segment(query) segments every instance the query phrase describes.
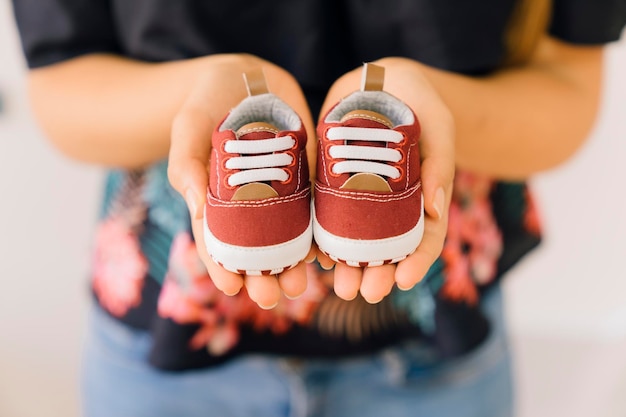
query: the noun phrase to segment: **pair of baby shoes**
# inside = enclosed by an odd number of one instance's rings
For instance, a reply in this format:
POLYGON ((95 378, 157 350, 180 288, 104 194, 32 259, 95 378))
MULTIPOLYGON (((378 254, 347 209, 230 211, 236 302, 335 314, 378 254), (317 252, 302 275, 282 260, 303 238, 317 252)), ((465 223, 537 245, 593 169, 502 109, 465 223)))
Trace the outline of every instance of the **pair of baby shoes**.
POLYGON ((420 178, 420 157, 418 143, 420 127, 417 117, 407 105, 383 90, 384 68, 370 64, 364 64, 361 89, 342 99, 325 114, 317 126, 318 150, 314 198, 312 198, 306 152, 307 132, 298 114, 268 89, 261 69, 244 75, 249 96, 228 113, 213 133, 209 184, 204 216, 204 238, 207 251, 215 261, 229 271, 249 275, 278 274, 296 265, 307 257, 313 238, 320 250, 336 261, 359 267, 374 266, 398 262, 412 253, 421 241, 424 229, 424 212, 420 178))

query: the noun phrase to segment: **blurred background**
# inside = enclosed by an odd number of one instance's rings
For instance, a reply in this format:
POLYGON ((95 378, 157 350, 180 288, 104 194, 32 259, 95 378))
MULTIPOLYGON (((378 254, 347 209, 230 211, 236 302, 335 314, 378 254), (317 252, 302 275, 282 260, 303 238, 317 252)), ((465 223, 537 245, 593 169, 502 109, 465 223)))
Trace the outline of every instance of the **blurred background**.
MULTIPOLYGON (((569 163, 532 180, 544 222, 545 238, 543 245, 514 269, 506 279, 507 313, 515 362, 518 417, 566 416, 571 417, 626 417, 626 196, 623 183, 626 178, 626 40, 608 47, 603 103, 597 123, 586 145, 569 163)), ((98 206, 102 176, 101 170, 66 160, 50 147, 38 130, 28 109, 24 66, 8 2, 1 1, 0 8, 0 265, 3 275, 0 288, 0 417, 78 416, 78 383, 88 295, 87 281, 90 240, 98 206)))

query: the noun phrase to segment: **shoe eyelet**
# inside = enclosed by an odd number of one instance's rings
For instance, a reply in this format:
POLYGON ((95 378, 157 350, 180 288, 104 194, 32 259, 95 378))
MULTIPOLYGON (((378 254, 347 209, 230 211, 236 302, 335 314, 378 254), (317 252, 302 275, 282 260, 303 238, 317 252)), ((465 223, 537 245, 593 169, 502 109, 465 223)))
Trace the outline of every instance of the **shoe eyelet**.
POLYGON ((231 186, 229 183, 229 178, 230 178, 232 174, 226 174, 223 181, 224 183, 224 187, 229 190, 233 190, 236 189, 236 186, 231 186))
POLYGON ((397 148, 399 149, 395 149, 401 154, 401 159, 393 165, 398 164, 396 165, 404 164, 406 161, 406 152, 401 148, 397 148))
POLYGON ((323 138, 328 141, 332 142, 328 137, 329 130, 335 126, 328 126, 328 128, 327 126, 323 132, 323 138))
POLYGON ((225 158, 224 157, 220 163, 221 167, 222 170, 227 171, 231 171, 231 169, 227 168, 226 165, 226 163, 232 158, 226 157, 225 158))
POLYGON ((330 144, 326 144, 324 147, 324 155, 327 160, 331 160, 335 159, 330 155, 330 148, 335 145, 330 144))
POLYGON ((297 160, 294 152, 290 151, 284 152, 292 157, 292 160, 290 164, 286 166, 287 168, 290 167, 294 167, 296 166, 297 160))
POLYGON ((293 150, 297 150, 298 148, 298 139, 296 134, 294 133, 290 133, 286 135, 290 137, 294 140, 294 143, 290 149, 293 150))
POLYGON ((286 184, 290 182, 293 178, 293 174, 291 170, 284 169, 284 171, 288 174, 288 178, 286 180, 282 181, 279 182, 282 184, 286 184))
POLYGON ((400 172, 400 174, 398 178, 389 178, 390 181, 398 183, 396 182, 398 182, 406 180, 405 175, 405 169, 401 166, 396 166, 394 163, 394 167, 398 169, 400 172))
POLYGON ((336 178, 339 178, 342 174, 335 173, 333 169, 337 162, 333 161, 329 163, 328 168, 328 174, 336 178))

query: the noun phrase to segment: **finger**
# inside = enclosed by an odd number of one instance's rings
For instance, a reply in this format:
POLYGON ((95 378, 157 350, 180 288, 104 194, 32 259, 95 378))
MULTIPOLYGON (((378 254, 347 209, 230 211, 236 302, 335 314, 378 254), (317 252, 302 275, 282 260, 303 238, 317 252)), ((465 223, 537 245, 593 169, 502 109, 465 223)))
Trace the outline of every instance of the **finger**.
POLYGON ((245 275, 245 285, 250 298, 262 308, 267 310, 273 308, 278 304, 281 294, 281 290, 278 281, 274 275, 263 275, 257 276, 245 275))
POLYGON ((300 262, 298 265, 280 274, 278 280, 279 285, 287 298, 294 299, 302 295, 305 291, 307 287, 307 278, 306 263, 300 262))
POLYGON ((334 272, 334 290, 336 295, 341 298, 348 301, 354 299, 358 294, 362 279, 362 268, 352 267, 341 263, 337 263, 334 272))
POLYGON ((390 293, 395 282, 395 278, 394 274, 396 267, 395 265, 383 265, 376 267, 369 267, 365 268, 360 289, 361 294, 366 301, 372 304, 378 303, 386 296, 390 293))
POLYGON ((211 136, 213 125, 209 123, 195 111, 186 111, 178 115, 172 127, 171 143, 168 164, 168 175, 171 185, 185 198, 192 217, 197 219, 202 217, 202 209, 205 202, 208 179, 207 166, 211 149, 211 136))
POLYGON ((421 168, 421 177, 425 211, 430 216, 436 219, 442 219, 447 215, 447 211, 451 197, 454 175, 454 154, 453 147, 441 144, 445 142, 453 143, 453 138, 442 129, 438 135, 434 138, 426 133, 422 134, 420 141, 420 151, 423 158, 421 168), (433 142, 440 142, 434 145, 433 142))
POLYGON ((431 253, 422 251, 417 251, 399 264, 396 271, 396 280, 398 288, 404 291, 407 291, 411 289, 424 278, 430 267, 434 261, 431 253))
POLYGON ((311 248, 308 253, 304 260, 307 263, 312 263, 315 261, 316 257, 318 248, 314 245, 316 244, 312 244, 311 248))
POLYGON ((316 256, 318 262, 323 269, 328 271, 329 270, 333 269, 335 266, 336 262, 331 259, 328 255, 324 254, 321 250, 317 249, 316 256))
POLYGON ((230 296, 235 295, 240 291, 244 284, 244 281, 242 276, 233 272, 225 270, 225 269, 213 261, 213 259, 209 257, 207 260, 203 260, 206 266, 210 276, 216 287, 225 294, 230 296))
POLYGON ((395 280, 398 286, 402 290, 409 290, 416 284, 422 280, 432 265, 440 255, 443 247, 446 232, 447 224, 445 219, 440 220, 426 219, 424 237, 420 245, 415 252, 404 260, 397 264, 395 275, 395 280))
POLYGON ((245 284, 242 276, 226 270, 216 263, 207 252, 204 241, 202 220, 192 219, 192 228, 196 245, 196 248, 200 258, 206 267, 210 277, 217 288, 224 293, 231 296, 237 294, 245 284))

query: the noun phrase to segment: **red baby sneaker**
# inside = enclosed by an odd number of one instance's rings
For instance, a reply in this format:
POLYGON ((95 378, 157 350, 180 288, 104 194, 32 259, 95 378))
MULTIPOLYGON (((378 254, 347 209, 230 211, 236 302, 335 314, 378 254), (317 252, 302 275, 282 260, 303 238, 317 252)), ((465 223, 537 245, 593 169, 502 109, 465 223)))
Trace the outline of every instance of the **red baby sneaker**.
POLYGON ((212 138, 212 154, 210 164, 210 177, 204 221, 204 237, 207 251, 215 261, 229 271, 250 275, 262 275, 277 274, 294 266, 305 258, 311 247, 312 231, 310 208, 310 186, 305 144, 307 140, 305 128, 298 115, 283 101, 268 91, 262 71, 258 70, 244 75, 249 96, 231 111, 214 131, 212 138))
POLYGON ((416 250, 422 238, 424 229, 423 201, 420 178, 420 157, 418 143, 420 128, 417 117, 407 105, 383 90, 384 68, 370 64, 364 64, 361 90, 353 93, 339 102, 323 117, 318 126, 319 146, 313 217, 314 238, 319 248, 334 260, 353 266, 376 266, 400 261, 416 250))

